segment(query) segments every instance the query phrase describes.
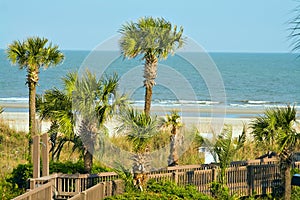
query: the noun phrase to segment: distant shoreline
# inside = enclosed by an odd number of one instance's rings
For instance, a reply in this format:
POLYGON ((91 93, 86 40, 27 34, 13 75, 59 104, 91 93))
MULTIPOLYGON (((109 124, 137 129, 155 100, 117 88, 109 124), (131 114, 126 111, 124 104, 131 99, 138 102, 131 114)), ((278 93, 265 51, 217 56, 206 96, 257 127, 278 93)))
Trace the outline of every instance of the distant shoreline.
MULTIPOLYGON (((169 104, 170 105, 163 104, 161 105, 153 103, 151 107, 151 113, 160 116, 164 116, 174 110, 178 111, 182 117, 213 117, 236 118, 254 118, 259 116, 263 114, 266 109, 272 107, 254 106, 250 107, 234 106, 226 106, 224 109, 224 106, 216 105, 182 104, 173 104, 175 105, 169 104)), ((24 113, 28 112, 29 107, 27 103, 1 103, 0 101, 0 106, 4 107, 4 112, 19 112, 24 113)), ((133 107, 139 110, 143 110, 144 107, 143 104, 129 104, 133 107)), ((297 118, 300 118, 300 110, 299 110, 297 118)))

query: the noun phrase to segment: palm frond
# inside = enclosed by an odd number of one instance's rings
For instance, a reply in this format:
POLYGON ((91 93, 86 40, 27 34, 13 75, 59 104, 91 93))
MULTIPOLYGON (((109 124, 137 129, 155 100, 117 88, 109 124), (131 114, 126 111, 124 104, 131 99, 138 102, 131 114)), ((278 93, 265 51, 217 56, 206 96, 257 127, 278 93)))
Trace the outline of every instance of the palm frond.
POLYGON ((18 64, 21 69, 26 68, 31 69, 28 71, 32 71, 36 68, 42 67, 46 68, 49 66, 53 66, 57 65, 63 61, 64 57, 63 53, 59 51, 57 45, 53 46, 51 43, 47 46, 48 39, 44 38, 36 37, 30 37, 23 41, 13 41, 8 47, 6 51, 8 59, 14 64, 18 64))
POLYGON ((121 123, 121 124, 118 128, 117 132, 120 133, 125 134, 128 140, 131 141, 134 146, 134 151, 137 152, 143 152, 151 138, 157 133, 158 125, 156 118, 157 117, 152 117, 147 115, 143 112, 138 112, 138 111, 131 108, 128 108, 120 114, 119 119, 121 123))
POLYGON ((129 22, 123 25, 119 31, 122 35, 122 36, 119 42, 121 49, 122 54, 126 57, 133 58, 140 54, 143 54, 144 58, 155 55, 155 57, 166 59, 169 54, 174 54, 176 49, 180 48, 184 43, 183 33, 183 29, 181 26, 179 31, 177 30, 177 26, 172 27, 171 23, 163 18, 144 17, 139 19, 136 23, 132 22, 129 22))
POLYGON ((4 112, 4 107, 0 106, 0 114, 4 112))

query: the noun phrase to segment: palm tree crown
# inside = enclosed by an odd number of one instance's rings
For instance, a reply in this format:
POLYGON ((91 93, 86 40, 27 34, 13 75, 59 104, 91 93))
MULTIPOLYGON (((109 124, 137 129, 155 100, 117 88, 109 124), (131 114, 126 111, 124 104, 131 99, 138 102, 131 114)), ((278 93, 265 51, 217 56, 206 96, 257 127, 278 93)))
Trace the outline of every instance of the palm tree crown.
POLYGON ((144 17, 139 19, 137 23, 131 22, 124 24, 120 30, 122 36, 119 43, 120 43, 121 52, 124 57, 133 58, 137 57, 138 55, 142 55, 142 59, 145 60, 144 73, 144 85, 146 89, 145 100, 145 106, 144 110, 147 115, 149 115, 152 96, 152 88, 155 84, 155 80, 157 73, 157 67, 158 59, 166 59, 169 54, 174 54, 175 50, 183 46, 184 40, 182 39, 183 29, 181 26, 179 31, 177 31, 177 26, 172 27, 172 24, 163 18, 144 17))

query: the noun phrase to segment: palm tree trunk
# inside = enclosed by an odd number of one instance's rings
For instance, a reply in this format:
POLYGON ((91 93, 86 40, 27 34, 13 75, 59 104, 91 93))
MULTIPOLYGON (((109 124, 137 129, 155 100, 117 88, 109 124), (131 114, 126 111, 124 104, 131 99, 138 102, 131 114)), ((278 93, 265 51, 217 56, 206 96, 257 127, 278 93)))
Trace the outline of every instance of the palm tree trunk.
POLYGON ((291 176, 290 172, 291 168, 290 165, 286 165, 284 168, 284 199, 286 200, 290 200, 291 196, 291 176))
POLYGON ((154 81, 157 75, 157 67, 158 61, 156 57, 154 56, 149 56, 146 60, 144 70, 144 76, 145 80, 144 81, 144 85, 146 89, 145 94, 145 100, 144 111, 146 115, 150 115, 150 111, 152 96, 152 89, 155 84, 155 81, 154 81))
POLYGON ((152 86, 146 86, 145 100, 144 111, 148 116, 150 115, 150 111, 152 96, 152 86))
POLYGON ((32 144, 33 138, 36 134, 35 115, 36 115, 35 111, 36 86, 34 82, 30 82, 28 83, 29 93, 29 136, 28 153, 28 161, 31 162, 32 162, 32 152, 35 152, 36 150, 36 148, 32 150, 32 144))
POLYGON ((33 82, 29 83, 29 134, 30 132, 31 136, 35 136, 36 134, 36 125, 35 121, 36 109, 35 110, 36 102, 36 88, 35 83, 31 83, 33 82))
POLYGON ((92 169, 93 163, 93 155, 86 149, 85 148, 84 159, 84 172, 90 174, 92 169))
POLYGON ((170 139, 170 154, 168 162, 168 166, 174 166, 178 165, 178 161, 177 146, 177 140, 176 127, 173 126, 172 129, 171 134, 172 132, 170 139))

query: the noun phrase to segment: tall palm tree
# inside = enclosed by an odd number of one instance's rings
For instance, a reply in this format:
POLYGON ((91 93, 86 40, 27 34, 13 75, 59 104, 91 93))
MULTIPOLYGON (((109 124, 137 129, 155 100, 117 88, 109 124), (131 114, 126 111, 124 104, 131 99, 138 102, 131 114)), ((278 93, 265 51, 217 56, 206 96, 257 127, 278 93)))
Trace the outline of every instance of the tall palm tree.
POLYGON ((20 69, 27 69, 27 79, 26 83, 29 89, 29 132, 32 136, 36 135, 35 114, 36 110, 36 87, 38 83, 39 78, 38 76, 40 68, 46 69, 50 66, 54 66, 59 64, 63 61, 64 57, 63 53, 58 50, 58 46, 51 43, 47 46, 48 39, 44 38, 34 37, 28 37, 24 42, 18 41, 13 41, 8 47, 6 52, 9 60, 14 64, 18 64, 20 69))
POLYGON ((177 132, 178 128, 182 126, 182 124, 180 121, 180 117, 177 111, 173 110, 170 115, 168 114, 165 121, 163 122, 165 126, 169 127, 169 126, 171 127, 170 146, 170 154, 168 160, 168 166, 174 166, 178 165, 178 161, 179 159, 177 151, 177 143, 178 145, 177 138, 177 132))
POLYGON ((294 127, 296 120, 296 111, 295 107, 288 106, 281 108, 275 108, 269 109, 265 111, 264 115, 255 119, 250 127, 253 129, 252 133, 257 143, 257 144, 266 143, 270 145, 276 151, 279 156, 280 162, 280 166, 282 178, 282 182, 284 191, 284 199, 290 199, 291 195, 291 176, 290 172, 293 160, 292 157, 296 147, 299 143, 300 139, 300 133, 297 133, 294 127))
POLYGON ((122 124, 118 127, 118 131, 126 135, 127 140, 131 142, 133 146, 133 150, 135 154, 133 157, 133 171, 135 184, 142 190, 144 185, 147 178, 147 174, 150 169, 150 164, 149 147, 148 145, 153 136, 157 133, 158 127, 159 125, 157 119, 145 114, 145 112, 139 112, 131 108, 127 108, 124 112, 120 113, 120 120, 122 124))
POLYGON ((138 22, 131 22, 124 24, 120 30, 122 36, 119 42, 120 44, 121 51, 124 57, 130 58, 134 58, 138 56, 138 55, 142 55, 142 59, 145 61, 144 70, 144 86, 146 90, 145 95, 145 99, 144 112, 149 116, 152 97, 152 89, 155 84, 155 79, 157 75, 157 67, 159 59, 166 59, 169 54, 174 54, 176 49, 182 47, 184 42, 182 36, 183 30, 182 26, 178 32, 176 24, 173 28, 171 23, 162 18, 143 17, 145 18, 139 18, 138 22))

